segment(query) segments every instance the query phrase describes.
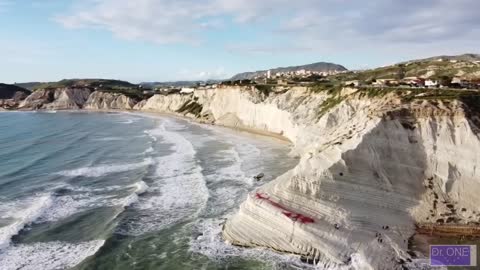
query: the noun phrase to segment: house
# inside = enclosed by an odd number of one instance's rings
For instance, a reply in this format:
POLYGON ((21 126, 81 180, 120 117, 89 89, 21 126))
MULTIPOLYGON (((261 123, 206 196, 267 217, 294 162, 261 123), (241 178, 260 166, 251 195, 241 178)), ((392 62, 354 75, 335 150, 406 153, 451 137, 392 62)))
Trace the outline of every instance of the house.
POLYGON ((358 80, 353 80, 351 81, 347 81, 345 82, 345 86, 347 86, 358 87, 360 83, 359 82, 358 80))
POLYGON ((195 90, 195 88, 191 88, 185 87, 186 88, 182 88, 180 92, 182 94, 190 94, 194 92, 195 90))
POLYGON ((438 87, 439 86, 439 82, 435 80, 436 81, 432 80, 428 79, 430 80, 425 80, 424 84, 426 88, 427 87, 432 88, 434 87, 438 87))
POLYGON ((468 88, 470 85, 469 81, 466 80, 458 77, 454 77, 451 82, 452 86, 460 88, 468 88))

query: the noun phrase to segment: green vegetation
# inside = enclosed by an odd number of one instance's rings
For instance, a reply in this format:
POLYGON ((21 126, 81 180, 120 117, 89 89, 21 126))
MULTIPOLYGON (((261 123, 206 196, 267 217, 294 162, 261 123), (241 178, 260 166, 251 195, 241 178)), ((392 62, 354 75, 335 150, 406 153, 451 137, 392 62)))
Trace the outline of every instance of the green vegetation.
POLYGON ((201 113, 203 109, 203 106, 196 102, 188 102, 184 104, 183 103, 182 107, 177 110, 178 113, 182 113, 187 114, 185 113, 190 113, 198 117, 201 113))
POLYGON ((266 96, 267 96, 272 92, 274 87, 276 86, 274 85, 270 85, 265 84, 261 85, 257 85, 255 86, 257 90, 258 90, 266 96))
POLYGON ((143 90, 136 85, 125 81, 116 80, 98 79, 69 79, 67 80, 62 80, 58 82, 44 83, 37 85, 34 91, 42 90, 46 89, 67 88, 89 88, 101 92, 115 93, 122 94, 133 99, 138 100, 143 99, 143 90))
POLYGON ((331 76, 332 79, 343 81, 358 80, 361 82, 371 81, 377 79, 395 79, 399 80, 408 77, 418 77, 428 75, 429 78, 437 80, 446 76, 451 78, 460 74, 467 79, 475 79, 480 78, 480 66, 478 63, 468 62, 455 62, 431 60, 421 60, 407 63, 398 64, 369 70, 343 73, 331 76))
POLYGON ((138 86, 125 81, 114 80, 98 79, 66 79, 57 82, 43 83, 38 85, 34 90, 38 90, 50 88, 76 87, 96 88, 117 89, 125 89, 138 88, 138 86))
POLYGON ((309 87, 309 90, 315 93, 326 92, 331 95, 335 95, 340 93, 343 88, 342 82, 333 80, 331 81, 324 81, 318 82, 314 84, 309 87))

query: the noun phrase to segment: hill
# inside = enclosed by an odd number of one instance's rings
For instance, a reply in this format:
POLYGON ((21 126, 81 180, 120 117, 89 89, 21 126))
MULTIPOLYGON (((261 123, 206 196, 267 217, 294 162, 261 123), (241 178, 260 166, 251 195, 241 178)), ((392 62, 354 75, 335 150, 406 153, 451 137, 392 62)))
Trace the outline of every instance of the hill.
MULTIPOLYGON (((315 63, 306 65, 297 66, 283 67, 271 69, 271 73, 284 72, 293 72, 303 70, 315 72, 333 72, 348 71, 344 66, 332 63, 322 62, 315 63)), ((252 79, 261 76, 265 76, 267 70, 260 70, 262 71, 249 72, 241 73, 236 75, 231 78, 231 80, 252 79)))
POLYGON ((95 88, 96 87, 116 89, 129 88, 136 88, 139 86, 125 81, 106 79, 65 79, 60 81, 56 82, 41 83, 34 86, 33 90, 36 90, 48 88, 76 87, 91 87, 95 88))
POLYGON ((19 87, 14 85, 4 84, 0 83, 0 99, 11 99, 18 95, 22 93, 26 95, 29 95, 31 92, 28 90, 24 88, 19 87))
POLYGON ((378 79, 401 79, 409 77, 419 77, 429 79, 439 80, 446 77, 459 77, 463 79, 472 80, 480 79, 480 56, 473 54, 464 54, 466 55, 452 56, 441 56, 409 61, 383 67, 367 70, 353 71, 332 76, 332 78, 336 78, 341 81, 355 80, 366 81, 378 79))
POLYGON ((27 82, 25 83, 15 83, 14 85, 19 87, 27 89, 31 91, 32 91, 36 88, 43 84, 46 84, 43 82, 27 82))
POLYGON ((440 60, 449 61, 453 60, 454 61, 462 61, 469 62, 480 61, 480 54, 477 54, 470 53, 466 54, 449 56, 446 55, 431 57, 423 59, 408 61, 406 63, 412 62, 431 61, 440 60))
POLYGON ((139 84, 143 86, 144 87, 152 88, 157 87, 171 87, 169 86, 176 87, 191 87, 196 86, 203 83, 210 84, 218 83, 222 81, 218 80, 208 80, 206 81, 179 81, 159 82, 143 82, 139 84))

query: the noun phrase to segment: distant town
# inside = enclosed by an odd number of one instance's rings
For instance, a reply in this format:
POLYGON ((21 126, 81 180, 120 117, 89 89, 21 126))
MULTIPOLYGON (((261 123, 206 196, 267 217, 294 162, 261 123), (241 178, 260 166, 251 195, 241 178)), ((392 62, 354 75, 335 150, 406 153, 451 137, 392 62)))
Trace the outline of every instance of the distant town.
MULTIPOLYGON (((197 90, 201 90, 221 88, 225 86, 252 86, 257 85, 280 86, 309 86, 321 83, 327 83, 338 84, 338 79, 335 75, 358 73, 364 71, 340 71, 318 72, 306 70, 300 70, 298 71, 273 73, 267 70, 263 76, 258 76, 252 79, 234 80, 228 80, 216 83, 199 83, 195 86, 185 87, 163 86, 144 90, 144 94, 167 94, 176 93, 189 94, 197 90)), ((427 88, 450 89, 480 90, 480 79, 467 79, 459 76, 455 77, 444 76, 437 79, 432 79, 419 76, 410 76, 401 78, 387 78, 364 80, 349 80, 341 81, 341 84, 346 87, 373 87, 386 88, 390 87, 395 88, 427 88)))

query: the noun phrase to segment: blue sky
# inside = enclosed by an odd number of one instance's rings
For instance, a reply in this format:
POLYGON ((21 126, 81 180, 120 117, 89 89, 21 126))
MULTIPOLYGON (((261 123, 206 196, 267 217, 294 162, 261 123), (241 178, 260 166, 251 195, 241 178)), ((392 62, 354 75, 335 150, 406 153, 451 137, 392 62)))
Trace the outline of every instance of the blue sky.
POLYGON ((351 69, 375 67, 409 59, 443 54, 478 53, 478 46, 480 30, 480 2, 476 0, 372 0, 368 1, 322 0, 136 0, 0 0, 0 56, 3 62, 0 66, 0 82, 53 81, 68 78, 108 78, 128 80, 133 82, 150 81, 211 79, 226 78, 239 72, 324 61, 342 64, 351 69))

